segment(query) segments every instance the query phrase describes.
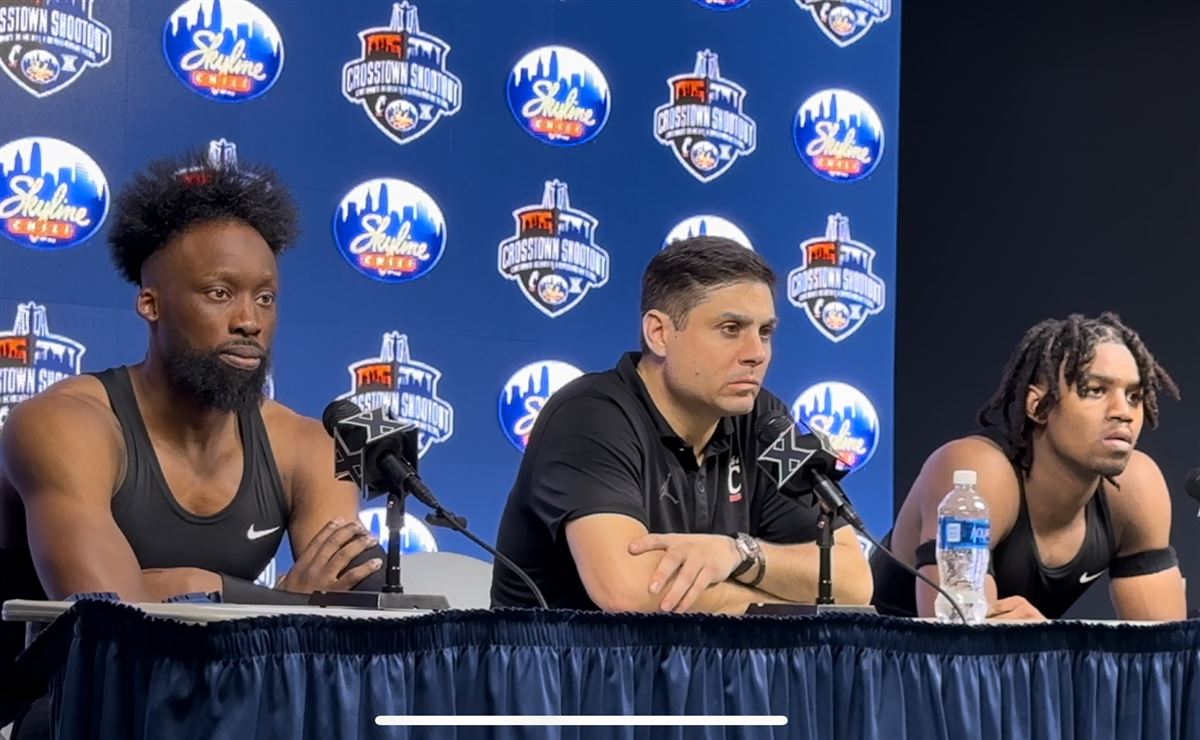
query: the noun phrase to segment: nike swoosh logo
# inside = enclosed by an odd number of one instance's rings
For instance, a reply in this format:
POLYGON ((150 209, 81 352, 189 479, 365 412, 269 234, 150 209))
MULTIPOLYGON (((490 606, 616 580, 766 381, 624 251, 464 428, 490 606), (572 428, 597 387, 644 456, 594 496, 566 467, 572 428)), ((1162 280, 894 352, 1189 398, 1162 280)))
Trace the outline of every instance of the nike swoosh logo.
POLYGON ((1084 584, 1089 583, 1100 577, 1104 573, 1106 569, 1102 569, 1102 570, 1094 574, 1089 575, 1086 571, 1081 575, 1079 579, 1079 583, 1084 584))
POLYGON ((252 523, 246 533, 247 540, 256 540, 271 534, 280 529, 280 525, 269 529, 258 531, 252 523))

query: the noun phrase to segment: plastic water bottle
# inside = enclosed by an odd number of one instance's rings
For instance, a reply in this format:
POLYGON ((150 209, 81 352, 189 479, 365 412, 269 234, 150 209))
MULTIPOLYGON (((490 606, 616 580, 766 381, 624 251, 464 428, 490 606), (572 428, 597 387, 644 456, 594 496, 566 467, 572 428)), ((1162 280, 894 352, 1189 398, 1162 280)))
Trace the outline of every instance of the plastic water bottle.
MULTIPOLYGON (((953 475, 954 488, 945 496, 938 509, 938 530, 936 554, 941 587, 951 594, 971 624, 983 622, 988 610, 985 584, 990 554, 990 519, 987 504, 977 491, 977 473, 972 470, 956 470, 953 475)), ((960 622, 960 618, 950 602, 939 593, 935 603, 935 611, 939 620, 945 622, 960 622)))

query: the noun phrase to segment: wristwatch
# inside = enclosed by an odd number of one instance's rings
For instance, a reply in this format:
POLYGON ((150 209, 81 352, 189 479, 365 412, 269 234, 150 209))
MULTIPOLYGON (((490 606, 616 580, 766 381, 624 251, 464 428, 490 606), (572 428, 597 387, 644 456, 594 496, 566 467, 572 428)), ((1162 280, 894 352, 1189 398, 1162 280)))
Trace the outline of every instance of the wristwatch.
POLYGON ((733 537, 737 548, 742 557, 742 561, 730 574, 730 578, 737 578, 751 569, 757 561, 765 566, 761 548, 757 540, 745 532, 737 532, 733 537))

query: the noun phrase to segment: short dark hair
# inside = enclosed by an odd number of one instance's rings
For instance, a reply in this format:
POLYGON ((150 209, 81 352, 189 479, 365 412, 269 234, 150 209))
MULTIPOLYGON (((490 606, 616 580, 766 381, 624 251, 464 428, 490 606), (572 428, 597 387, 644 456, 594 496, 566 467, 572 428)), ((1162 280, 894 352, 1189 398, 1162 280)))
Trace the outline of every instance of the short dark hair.
POLYGON ((114 220, 108 237, 113 263, 128 282, 141 285, 143 265, 154 253, 194 226, 221 221, 241 221, 258 231, 275 255, 293 244, 298 236, 298 210, 292 197, 274 170, 263 165, 237 166, 213 162, 205 152, 193 151, 177 157, 157 160, 136 175, 116 199, 114 220))
POLYGON ((773 270, 759 254, 741 244, 728 238, 711 236, 696 236, 671 243, 652 258, 644 273, 641 297, 641 316, 652 310, 658 310, 668 315, 677 328, 684 328, 689 313, 711 289, 738 282, 754 281, 766 284, 774 294, 777 277, 773 270))
POLYGON ((1035 424, 1026 413, 1025 403, 1028 386, 1043 384, 1049 391, 1039 401, 1034 413, 1040 417, 1051 410, 1061 400, 1058 380, 1061 373, 1067 387, 1079 390, 1086 368, 1094 360, 1096 344, 1114 341, 1124 345, 1134 357, 1143 389, 1143 402, 1146 422, 1153 428, 1158 422, 1158 392, 1164 391, 1174 398, 1179 398, 1179 388, 1146 347, 1137 333, 1123 323, 1117 314, 1108 311, 1095 318, 1073 313, 1064 320, 1050 319, 1040 322, 1026 332, 1004 369, 999 387, 978 413, 977 421, 985 429, 997 429, 1007 443, 1006 453, 1028 473, 1032 463, 1032 434, 1035 424))

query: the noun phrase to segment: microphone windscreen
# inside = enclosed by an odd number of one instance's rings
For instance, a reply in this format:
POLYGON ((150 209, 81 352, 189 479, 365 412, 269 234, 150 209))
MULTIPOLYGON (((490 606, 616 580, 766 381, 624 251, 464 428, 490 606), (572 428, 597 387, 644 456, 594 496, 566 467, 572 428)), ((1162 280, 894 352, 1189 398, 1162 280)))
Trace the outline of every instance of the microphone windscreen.
POLYGON ((1196 500, 1200 501, 1200 468, 1194 468, 1188 475, 1186 485, 1186 491, 1189 496, 1196 500))
POLYGON ((786 412, 780 410, 768 413, 758 420, 756 427, 756 434, 760 442, 765 446, 771 445, 795 423, 786 412))
POLYGON ((322 415, 322 423, 328 434, 332 437, 337 423, 363 412, 358 405, 351 401, 347 400, 335 400, 326 407, 322 415))

